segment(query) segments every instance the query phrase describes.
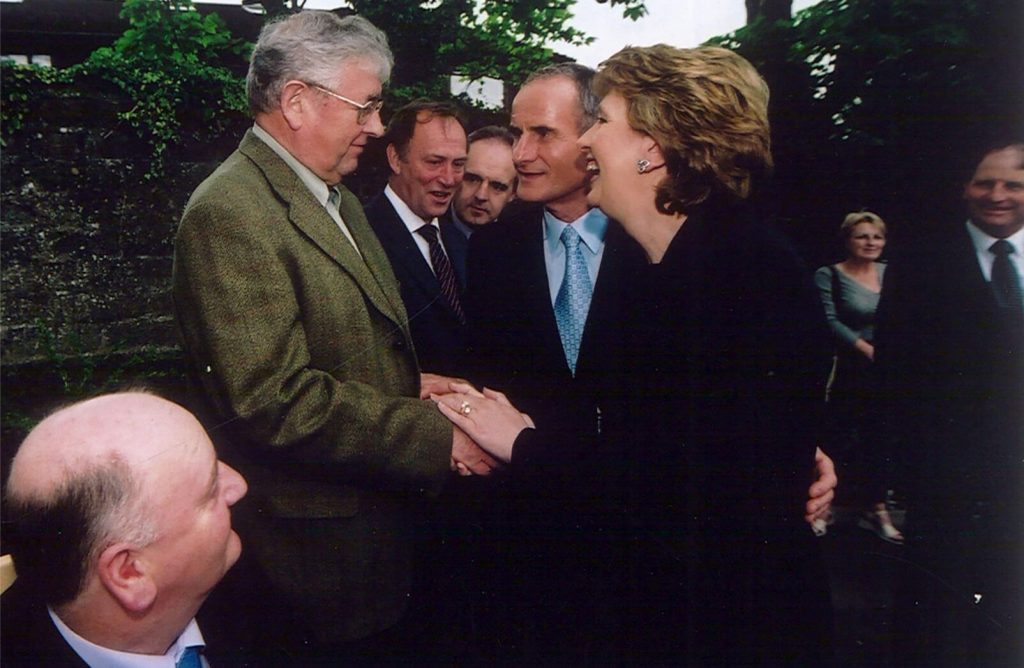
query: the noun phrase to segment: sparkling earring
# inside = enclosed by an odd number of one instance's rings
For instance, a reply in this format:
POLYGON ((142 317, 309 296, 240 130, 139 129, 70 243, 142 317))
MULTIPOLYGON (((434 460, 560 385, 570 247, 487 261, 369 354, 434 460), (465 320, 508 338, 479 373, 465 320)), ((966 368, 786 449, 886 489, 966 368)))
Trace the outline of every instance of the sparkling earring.
POLYGON ((650 166, 651 162, 645 159, 640 159, 636 161, 637 172, 641 174, 645 173, 650 166))

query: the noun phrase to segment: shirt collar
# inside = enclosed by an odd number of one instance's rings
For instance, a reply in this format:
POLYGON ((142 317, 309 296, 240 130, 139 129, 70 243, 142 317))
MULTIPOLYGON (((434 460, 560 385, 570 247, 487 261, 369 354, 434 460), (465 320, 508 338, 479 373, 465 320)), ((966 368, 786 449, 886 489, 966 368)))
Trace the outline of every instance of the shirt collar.
POLYGON ((474 231, 472 227, 461 220, 453 206, 449 210, 451 216, 451 220, 454 225, 467 239, 471 237, 474 231))
POLYGON ((326 207, 329 195, 329 189, 326 183, 307 167, 300 162, 269 133, 256 123, 253 127, 253 134, 268 145, 295 173, 322 206, 326 207))
MULTIPOLYGON (((986 233, 971 221, 969 220, 966 227, 977 253, 985 252, 991 254, 990 247, 999 239, 986 233)), ((1018 261, 1024 260, 1024 228, 1005 239, 1014 247, 1015 254, 1018 261)))
POLYGON ((205 642, 196 622, 193 618, 164 655, 139 654, 114 650, 100 646, 80 636, 71 629, 48 607, 48 613, 58 631, 71 648, 90 666, 103 666, 107 668, 173 668, 187 647, 194 646, 205 646, 205 642))
POLYGON ((433 225, 435 228, 440 229, 436 216, 429 221, 423 219, 412 211, 408 206, 388 184, 384 190, 384 195, 391 203, 402 221, 411 233, 415 233, 420 228, 427 224, 433 225))
POLYGON ((560 244, 560 238, 565 227, 572 225, 579 234, 582 241, 592 253, 596 254, 600 252, 603 247, 608 225, 608 217, 598 208, 592 208, 579 218, 569 223, 560 220, 545 208, 544 216, 545 242, 551 250, 555 250, 560 244))

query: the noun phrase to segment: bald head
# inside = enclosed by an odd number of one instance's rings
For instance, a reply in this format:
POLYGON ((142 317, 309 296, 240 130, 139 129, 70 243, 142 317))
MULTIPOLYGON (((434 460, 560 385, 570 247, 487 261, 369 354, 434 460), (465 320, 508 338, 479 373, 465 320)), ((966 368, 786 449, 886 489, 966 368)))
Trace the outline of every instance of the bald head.
POLYGON ((49 416, 29 433, 12 462, 7 489, 8 510, 13 522, 9 540, 19 574, 19 583, 56 609, 77 610, 83 629, 103 611, 118 622, 106 627, 122 629, 150 618, 160 618, 140 635, 147 638, 180 632, 209 592, 239 556, 240 544, 230 525, 229 507, 244 495, 247 487, 241 476, 217 460, 212 443, 197 420, 181 406, 144 392, 105 395, 73 405, 49 416))
POLYGON ((27 436, 12 463, 8 485, 8 495, 11 500, 47 501, 71 481, 88 472, 111 467, 121 469, 140 483, 157 469, 158 459, 172 457, 183 449, 195 449, 206 440, 204 429, 189 412, 173 403, 150 394, 133 392, 107 395, 82 402, 60 410, 45 419, 27 436))

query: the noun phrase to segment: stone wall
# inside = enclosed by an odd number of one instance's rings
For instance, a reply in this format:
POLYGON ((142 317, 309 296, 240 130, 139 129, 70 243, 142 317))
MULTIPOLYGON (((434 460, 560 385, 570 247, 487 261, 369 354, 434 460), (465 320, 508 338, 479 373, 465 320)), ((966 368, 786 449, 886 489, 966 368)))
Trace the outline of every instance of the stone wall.
POLYGON ((2 269, 2 314, 0 321, 0 347, 5 365, 27 363, 58 355, 73 356, 119 353, 142 349, 173 350, 177 344, 171 308, 170 285, 173 231, 190 192, 233 149, 246 122, 240 116, 238 129, 222 140, 174 148, 168 155, 164 177, 147 179, 151 150, 116 115, 127 103, 112 91, 55 88, 39 91, 38 104, 24 122, 24 127, 9 138, 0 155, 2 210, 0 214, 0 265, 2 269))

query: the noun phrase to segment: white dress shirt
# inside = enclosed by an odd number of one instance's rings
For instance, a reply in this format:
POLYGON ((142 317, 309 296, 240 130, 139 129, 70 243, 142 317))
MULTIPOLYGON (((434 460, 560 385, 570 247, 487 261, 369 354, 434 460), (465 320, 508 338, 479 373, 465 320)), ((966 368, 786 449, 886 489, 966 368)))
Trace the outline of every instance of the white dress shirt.
POLYGON ((427 221, 415 214, 388 184, 383 193, 391 203, 400 218, 405 225, 428 266, 435 273, 430 257, 428 240, 422 235, 416 231, 426 224, 432 225, 438 232, 439 242, 450 261, 450 255, 440 235, 440 226, 437 217, 427 221))
MULTIPOLYGON (((968 220, 967 229, 975 248, 977 258, 985 280, 991 282, 992 270, 995 258, 995 254, 991 252, 990 248, 998 239, 987 234, 974 224, 968 220)), ((1009 259, 1016 270, 1018 277, 1024 278, 1024 228, 1005 239, 1014 247, 1014 252, 1009 255, 1009 259)))
MULTIPOLYGON (((58 631, 71 648, 92 668, 174 668, 184 651, 191 646, 205 646, 204 640, 195 619, 191 620, 165 654, 161 655, 152 655, 123 652, 106 648, 95 644, 81 637, 62 622, 52 609, 48 608, 49 615, 58 631)), ((201 657, 202 666, 209 668, 209 664, 205 657, 201 657)))

